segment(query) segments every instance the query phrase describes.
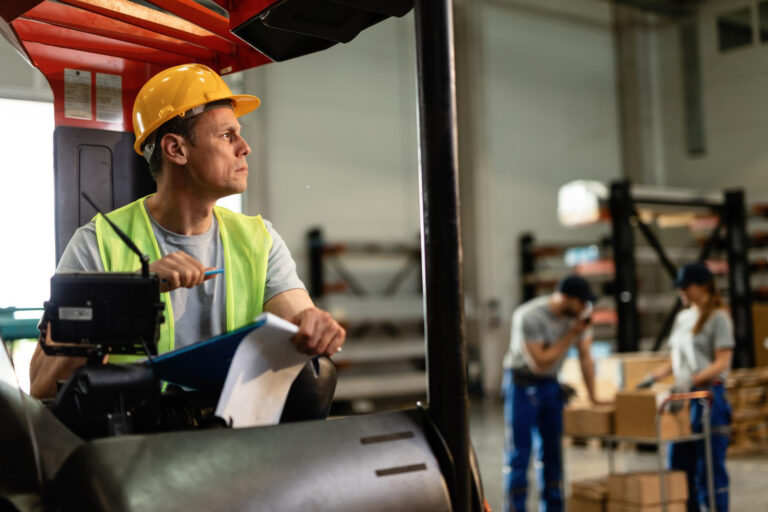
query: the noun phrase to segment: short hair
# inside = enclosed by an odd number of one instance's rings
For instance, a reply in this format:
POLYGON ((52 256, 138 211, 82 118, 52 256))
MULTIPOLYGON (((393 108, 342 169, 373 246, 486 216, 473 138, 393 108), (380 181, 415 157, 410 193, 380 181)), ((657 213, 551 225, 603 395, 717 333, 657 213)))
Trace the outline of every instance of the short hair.
POLYGON ((155 145, 149 160, 149 171, 156 182, 162 172, 162 165, 163 161, 162 156, 163 151, 160 142, 165 135, 170 133, 180 135, 190 142, 191 145, 195 146, 195 133, 194 129, 199 117, 198 115, 176 116, 159 127, 145 142, 144 146, 151 143, 155 145))

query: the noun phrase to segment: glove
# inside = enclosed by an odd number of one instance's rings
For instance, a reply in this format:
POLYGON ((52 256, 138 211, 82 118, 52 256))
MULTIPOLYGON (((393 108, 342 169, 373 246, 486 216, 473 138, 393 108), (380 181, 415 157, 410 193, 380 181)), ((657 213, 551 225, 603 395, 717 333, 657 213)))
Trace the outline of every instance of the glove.
POLYGON ((652 373, 649 373, 637 384, 635 389, 638 390, 651 388, 654 383, 656 379, 652 373))
POLYGON ((560 388, 561 396, 564 406, 568 404, 572 398, 576 396, 577 394, 576 390, 571 386, 565 383, 560 382, 560 388))
MULTIPOLYGON (((678 379, 672 387, 669 393, 674 394, 686 393, 690 391, 692 387, 691 379, 678 379)), ((675 401, 669 402, 668 409, 670 413, 675 414, 682 410, 685 404, 685 400, 679 400, 675 401)))

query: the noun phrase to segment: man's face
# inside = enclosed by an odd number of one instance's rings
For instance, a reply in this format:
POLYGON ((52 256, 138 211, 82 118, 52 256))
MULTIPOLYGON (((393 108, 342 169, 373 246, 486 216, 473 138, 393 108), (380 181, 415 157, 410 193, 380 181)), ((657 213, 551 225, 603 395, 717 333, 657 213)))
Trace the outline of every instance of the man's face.
POLYGON ((241 127, 233 111, 228 108, 218 108, 201 113, 194 128, 194 146, 187 141, 187 177, 191 186, 200 193, 218 198, 243 192, 247 189, 248 166, 245 158, 250 152, 250 148, 240 134, 241 127))
POLYGON ((568 317, 575 318, 579 316, 586 308, 586 304, 578 298, 563 295, 562 312, 563 315, 568 317))

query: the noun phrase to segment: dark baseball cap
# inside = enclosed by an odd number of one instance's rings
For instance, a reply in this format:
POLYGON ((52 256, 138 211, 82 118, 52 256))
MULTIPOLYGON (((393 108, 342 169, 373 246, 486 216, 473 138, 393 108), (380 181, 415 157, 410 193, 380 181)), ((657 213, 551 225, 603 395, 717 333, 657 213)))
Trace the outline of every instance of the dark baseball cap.
POLYGON ((714 280, 713 274, 705 264, 696 262, 684 265, 678 271, 675 283, 676 288, 686 288, 692 284, 702 285, 710 282, 714 280))
POLYGON ((558 291, 564 295, 579 299, 583 302, 595 302, 597 298, 592 292, 588 282, 582 277, 576 275, 572 275, 561 280, 558 286, 558 291))

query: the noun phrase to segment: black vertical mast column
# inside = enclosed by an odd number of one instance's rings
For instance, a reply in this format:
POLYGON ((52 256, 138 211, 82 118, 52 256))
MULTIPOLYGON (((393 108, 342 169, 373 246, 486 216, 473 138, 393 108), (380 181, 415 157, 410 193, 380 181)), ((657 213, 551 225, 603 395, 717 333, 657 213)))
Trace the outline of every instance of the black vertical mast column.
POLYGON ((468 406, 466 368, 466 348, 463 309, 459 197, 453 25, 451 0, 417 0, 415 4, 419 120, 423 271, 427 349, 429 413, 445 439, 453 457, 456 473, 455 487, 451 489, 454 511, 469 511, 470 488, 468 406))
POLYGON ((753 327, 749 261, 748 257, 749 241, 745 227, 746 221, 744 193, 742 190, 727 190, 725 194, 725 201, 724 214, 726 230, 726 241, 729 269, 728 281, 730 293, 730 308, 734 326, 735 347, 733 355, 733 368, 747 368, 755 366, 755 359, 753 339, 753 327))
POLYGON ((615 271, 614 292, 618 320, 617 333, 617 352, 629 352, 638 350, 639 332, 639 322, 637 310, 637 290, 634 251, 634 233, 631 223, 634 207, 630 189, 630 183, 626 181, 611 183, 609 203, 612 225, 614 260, 615 271))

